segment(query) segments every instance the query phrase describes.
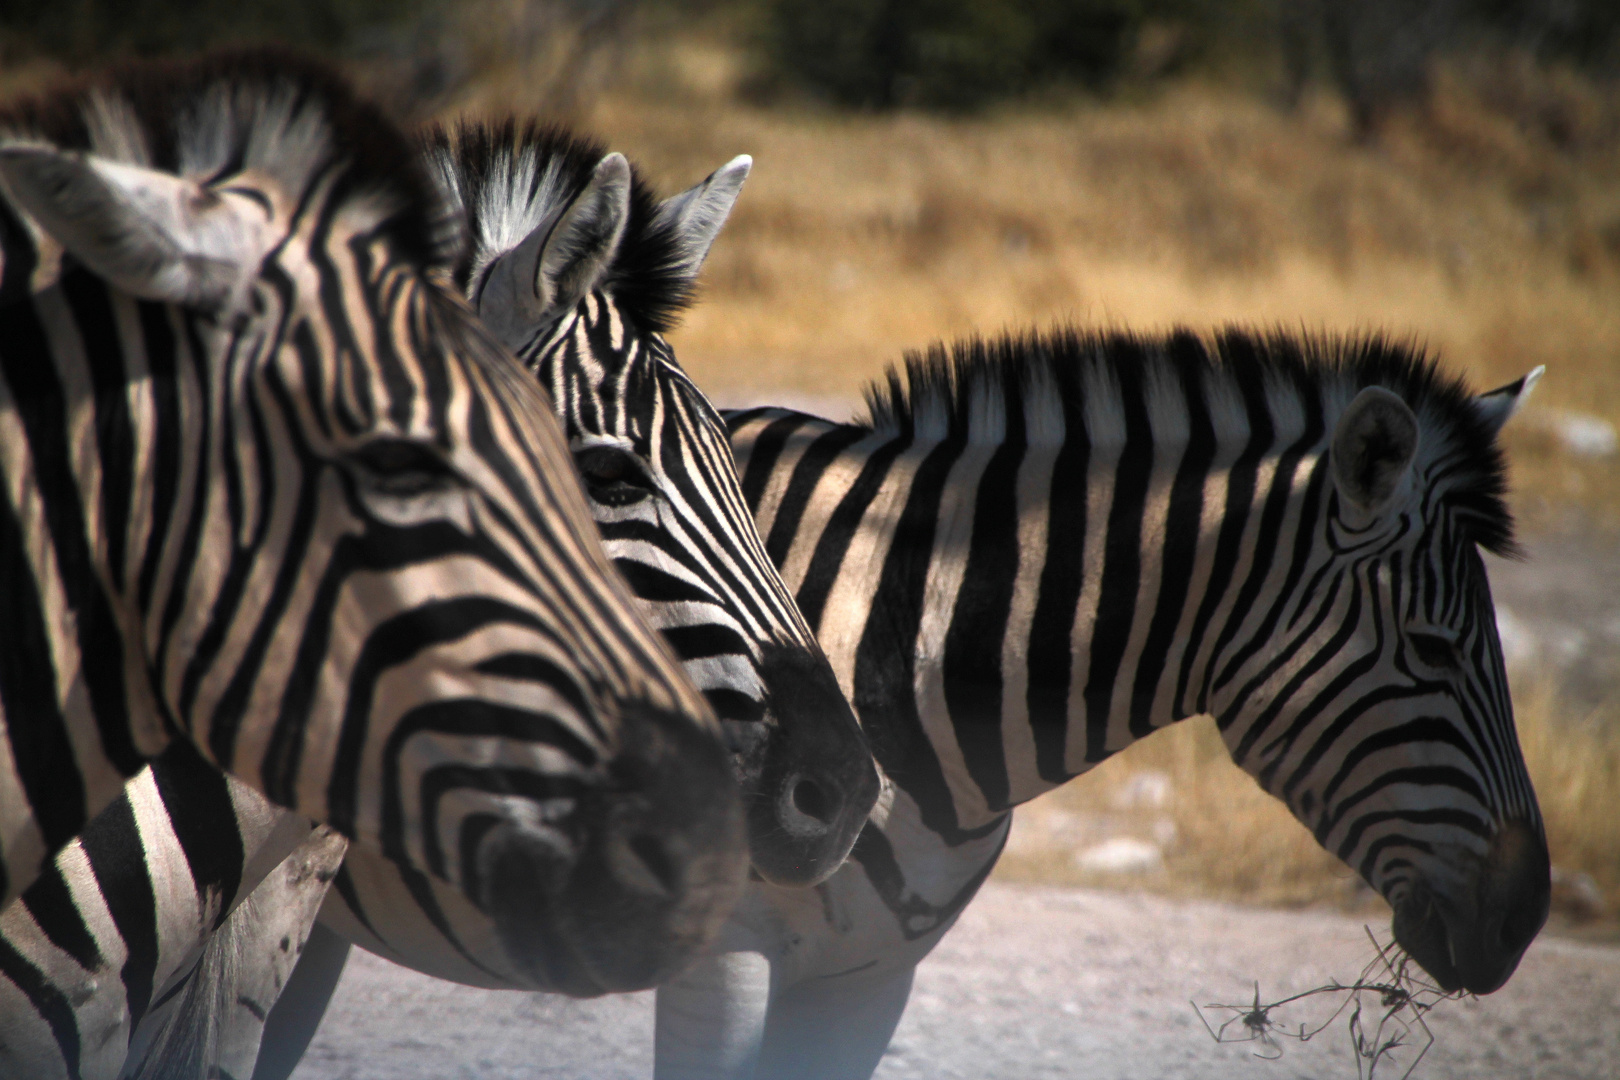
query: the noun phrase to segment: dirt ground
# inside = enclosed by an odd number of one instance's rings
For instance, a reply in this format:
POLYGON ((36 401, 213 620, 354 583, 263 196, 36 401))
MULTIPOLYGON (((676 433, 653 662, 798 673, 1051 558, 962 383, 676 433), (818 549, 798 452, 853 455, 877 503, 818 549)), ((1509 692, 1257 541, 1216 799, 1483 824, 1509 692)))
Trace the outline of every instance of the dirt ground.
MULTIPOLYGON (((1131 894, 991 883, 920 970, 911 1002, 877 1080, 985 1080, 1084 1077, 1096 1080, 1336 1080, 1358 1076, 1343 1018, 1308 1044, 1284 1043, 1280 1061, 1256 1061, 1250 1045, 1215 1045, 1188 1002, 1242 1002, 1255 990, 1272 999, 1328 982, 1352 980, 1372 953, 1359 919, 1318 911, 1283 912, 1131 894)), ((652 995, 615 996, 590 1002, 455 986, 405 972, 369 955, 355 953, 320 1032, 294 1080, 534 1080, 627 1080, 651 1075, 652 995)), ((1443 1002, 1429 1014, 1435 1043, 1412 1076, 1417 1080, 1524 1077, 1539 1080, 1612 1080, 1620 1069, 1620 949, 1543 936, 1504 990, 1480 1000, 1443 1002)), ((1399 1078, 1413 1059, 1411 1052, 1385 1059, 1375 1075, 1399 1078)))

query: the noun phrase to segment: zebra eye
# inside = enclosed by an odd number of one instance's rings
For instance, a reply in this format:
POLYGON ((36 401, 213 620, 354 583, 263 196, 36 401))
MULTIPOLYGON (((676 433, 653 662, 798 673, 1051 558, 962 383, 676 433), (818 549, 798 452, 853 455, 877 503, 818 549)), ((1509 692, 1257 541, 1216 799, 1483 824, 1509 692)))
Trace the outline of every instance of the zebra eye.
POLYGON ((583 479, 588 492, 594 500, 605 505, 617 507, 629 505, 645 499, 656 490, 652 479, 639 459, 627 450, 614 446, 588 446, 575 452, 575 464, 583 479))
POLYGON ((1420 632, 1408 632, 1408 639, 1413 651, 1422 663, 1430 667, 1440 669, 1451 669, 1459 666, 1459 659, 1455 643, 1442 635, 1420 632))
POLYGON ((438 452, 420 442, 397 438, 377 438, 366 443, 349 454, 351 460, 361 468, 372 485, 384 494, 399 497, 418 496, 444 487, 456 477, 454 471, 438 452))

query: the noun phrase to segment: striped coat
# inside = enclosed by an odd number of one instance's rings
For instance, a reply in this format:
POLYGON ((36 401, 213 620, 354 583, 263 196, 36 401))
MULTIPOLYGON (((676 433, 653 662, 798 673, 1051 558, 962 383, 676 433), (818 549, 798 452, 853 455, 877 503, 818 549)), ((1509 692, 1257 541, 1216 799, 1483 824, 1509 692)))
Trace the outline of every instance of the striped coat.
POLYGON ((1535 377, 1474 397, 1425 358, 1378 338, 1299 338, 1238 332, 1153 338, 1061 331, 932 349, 872 393, 869 422, 839 425, 778 408, 729 413, 745 491, 770 551, 823 644, 891 783, 844 869, 811 898, 750 887, 724 936, 725 951, 659 990, 658 1077, 869 1075, 904 1007, 915 965, 945 933, 995 864, 1015 806, 1083 772, 1142 736, 1191 715, 1213 715, 1233 758, 1393 905, 1395 937, 1441 986, 1487 992, 1504 982, 1547 915, 1549 868, 1539 812, 1520 754, 1480 550, 1512 550, 1497 433, 1535 377))
POLYGON ((742 820, 711 711, 642 622, 601 553, 547 402, 438 276, 450 254, 441 206, 406 142, 327 73, 277 56, 240 54, 185 66, 123 73, 0 114, 0 601, 17 630, 0 656, 0 861, 7 898, 18 897, 154 753, 179 737, 271 798, 352 838, 489 913, 509 962, 539 985, 586 991, 646 983, 709 938, 740 882, 742 820))

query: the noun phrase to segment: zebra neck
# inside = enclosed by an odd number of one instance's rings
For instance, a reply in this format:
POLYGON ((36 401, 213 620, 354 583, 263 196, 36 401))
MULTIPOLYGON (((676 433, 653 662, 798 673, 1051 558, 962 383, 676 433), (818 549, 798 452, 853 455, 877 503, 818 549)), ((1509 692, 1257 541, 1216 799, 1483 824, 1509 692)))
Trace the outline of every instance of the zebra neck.
MULTIPOLYGON (((172 309, 135 301, 82 271, 70 271, 43 291, 0 305, 0 467, 6 487, 0 502, 0 555, 13 582, 33 582, 4 606, 37 656, 36 674, 63 686, 57 709, 87 709, 94 714, 112 764, 127 776, 167 742, 140 650, 144 601, 165 594, 166 579, 193 572, 178 535, 168 535, 154 524, 179 509, 186 475, 198 468, 203 446, 184 419, 200 407, 190 380, 176 377, 189 327, 172 309)), ((87 750, 77 754, 82 765, 101 757, 87 750)), ((121 786, 123 777, 99 778, 121 786)))
POLYGON ((1194 714, 1222 711, 1235 692, 1222 681, 1248 639, 1250 618, 1265 619, 1288 578, 1301 573, 1317 528, 1324 479, 1313 438, 1266 449, 1235 441, 1199 452, 1127 438, 1110 444, 920 441, 817 421, 800 423, 778 441, 765 418, 751 426, 734 417, 735 447, 766 543, 850 696, 886 773, 916 800, 929 827, 951 839, 972 836, 1003 811, 1066 781, 1157 728, 1194 714))

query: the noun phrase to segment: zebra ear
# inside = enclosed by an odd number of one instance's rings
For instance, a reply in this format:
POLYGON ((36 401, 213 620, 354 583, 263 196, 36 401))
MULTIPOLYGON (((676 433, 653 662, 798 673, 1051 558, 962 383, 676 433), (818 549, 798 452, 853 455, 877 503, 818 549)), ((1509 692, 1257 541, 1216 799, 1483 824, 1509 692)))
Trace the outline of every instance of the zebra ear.
POLYGON ((1359 514, 1374 518, 1388 508, 1407 487, 1419 444, 1419 428, 1415 414, 1399 396, 1379 386, 1362 388, 1339 419, 1331 446, 1332 475, 1339 493, 1359 514))
POLYGON ((1493 437, 1523 405, 1545 372, 1545 366, 1538 366, 1526 375, 1515 381, 1475 397, 1473 403, 1493 437))
POLYGON ((739 155, 713 173, 701 183, 661 203, 655 219, 657 225, 673 227, 679 251, 679 274, 688 279, 695 279, 708 253, 728 217, 752 166, 750 155, 739 155))
POLYGON ((631 185, 630 167, 622 154, 612 153, 601 160, 585 188, 551 225, 541 225, 516 247, 494 261, 479 295, 478 310, 485 323, 511 348, 524 343, 536 327, 575 305, 602 280, 617 254, 628 222, 631 185))
POLYGON ((164 172, 114 162, 37 143, 12 143, 0 147, 0 178, 13 200, 68 252, 111 283, 137 297, 204 307, 220 306, 233 295, 265 253, 259 225, 202 185, 164 172))

